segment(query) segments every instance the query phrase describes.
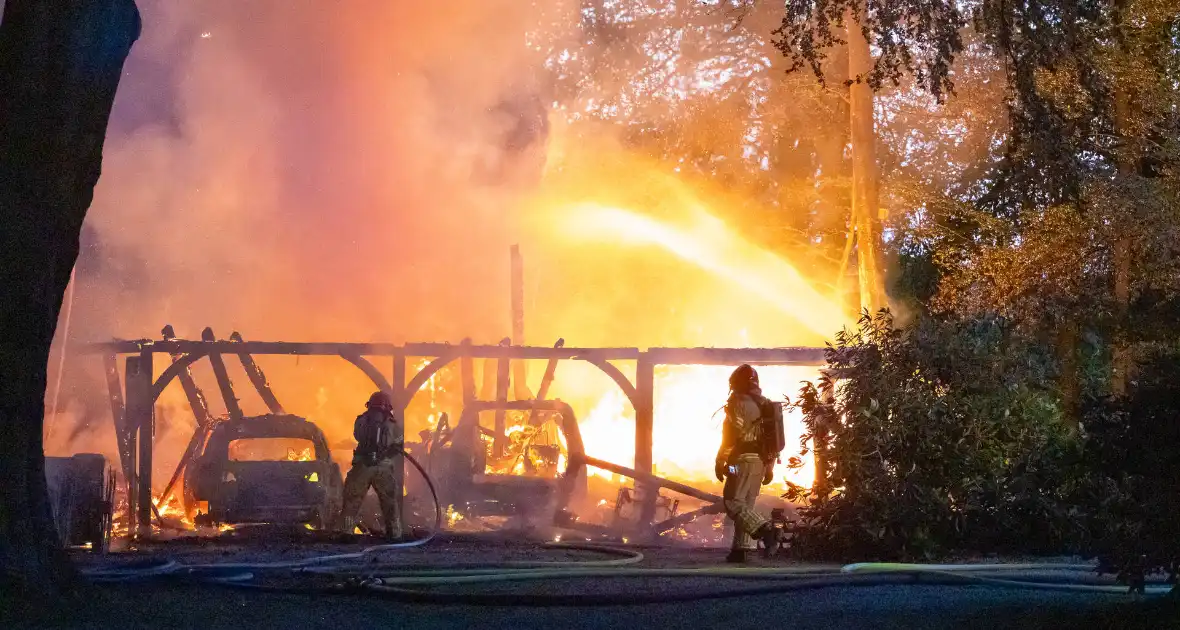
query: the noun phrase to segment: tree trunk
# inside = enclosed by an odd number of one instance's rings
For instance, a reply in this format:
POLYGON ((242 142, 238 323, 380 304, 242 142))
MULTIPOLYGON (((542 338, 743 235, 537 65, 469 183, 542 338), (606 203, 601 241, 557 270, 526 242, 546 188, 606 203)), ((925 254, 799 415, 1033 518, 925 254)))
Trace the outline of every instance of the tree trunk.
POLYGON ((102 148, 113 100, 124 62, 141 28, 134 0, 6 0, 0 31, 0 332, 0 480, 0 588, 44 595, 56 591, 71 573, 53 527, 45 476, 42 436, 49 351, 63 299, 78 252, 80 230, 100 173, 102 148))
MULTIPOLYGON (((817 130, 815 151, 818 170, 818 191, 820 202, 816 222, 820 232, 826 236, 823 254, 837 260, 834 281, 836 297, 854 320, 859 310, 859 289, 855 276, 849 279, 850 262, 855 236, 855 224, 851 214, 850 173, 845 151, 849 141, 849 116, 846 100, 832 98, 830 106, 837 111, 837 119, 817 130), (838 231, 841 237, 832 239, 838 231)), ((849 66, 846 46, 839 46, 830 52, 824 70, 825 76, 830 77, 833 84, 844 84, 849 66)))
MULTIPOLYGON (((1112 346, 1111 393, 1120 398, 1126 395, 1131 371, 1133 367, 1128 335, 1129 321, 1131 261, 1132 238, 1119 233, 1113 248, 1113 292, 1115 303, 1115 332, 1112 346)), ((1114 125, 1121 142, 1117 152, 1117 166, 1120 179, 1135 177, 1137 157, 1130 127, 1131 110, 1132 106, 1130 93, 1124 79, 1118 78, 1115 83, 1114 104, 1114 125)), ((1127 1, 1116 2, 1115 11, 1117 42, 1120 53, 1126 53, 1125 13, 1127 1)))
POLYGON ((1116 329, 1112 346, 1111 393, 1118 398, 1126 395, 1133 366, 1133 361, 1128 336, 1128 328, 1130 297, 1131 253, 1131 238, 1124 236, 1119 236, 1114 246, 1113 256, 1114 262, 1114 296, 1116 307, 1116 329))
POLYGON ((861 308, 873 313, 886 306, 881 257, 881 229, 879 195, 879 172, 876 154, 873 91, 867 80, 873 67, 870 48, 857 15, 850 8, 845 14, 849 55, 850 132, 852 144, 853 175, 852 190, 852 218, 857 234, 857 252, 860 300, 861 308))

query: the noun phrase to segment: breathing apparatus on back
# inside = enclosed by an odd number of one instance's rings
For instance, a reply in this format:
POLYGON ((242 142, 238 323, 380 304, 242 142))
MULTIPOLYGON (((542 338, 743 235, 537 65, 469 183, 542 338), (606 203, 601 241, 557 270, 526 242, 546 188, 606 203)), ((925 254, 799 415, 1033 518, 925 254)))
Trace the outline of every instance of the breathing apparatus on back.
POLYGON ((760 453, 766 462, 776 461, 786 445, 782 404, 768 399, 762 395, 757 372, 749 364, 743 364, 734 370, 729 379, 731 393, 730 402, 743 395, 748 395, 758 404, 760 411, 760 428, 758 432, 760 447, 760 453))

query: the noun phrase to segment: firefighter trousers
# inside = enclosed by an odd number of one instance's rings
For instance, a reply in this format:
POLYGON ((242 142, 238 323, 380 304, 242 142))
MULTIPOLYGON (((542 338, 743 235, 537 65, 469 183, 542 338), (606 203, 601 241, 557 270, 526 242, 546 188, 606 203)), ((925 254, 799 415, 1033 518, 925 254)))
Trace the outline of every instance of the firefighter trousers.
POLYGON ((348 473, 344 484, 341 520, 344 533, 351 533, 355 527, 361 504, 370 486, 375 490, 382 513, 387 537, 396 538, 401 536, 402 528, 398 487, 395 474, 395 465, 393 460, 383 460, 374 465, 355 464, 348 473))
POLYGON ((743 454, 738 457, 735 465, 737 474, 727 474, 723 491, 723 503, 727 515, 734 523, 732 550, 756 550, 756 542, 751 536, 769 522, 767 519, 755 511, 754 507, 761 488, 765 465, 757 454, 743 454))

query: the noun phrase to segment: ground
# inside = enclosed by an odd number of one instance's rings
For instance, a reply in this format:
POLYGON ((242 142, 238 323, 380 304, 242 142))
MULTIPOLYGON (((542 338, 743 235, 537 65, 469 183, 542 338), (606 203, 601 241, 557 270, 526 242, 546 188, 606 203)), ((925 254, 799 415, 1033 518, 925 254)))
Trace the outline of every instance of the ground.
MULTIPOLYGON (((387 627, 410 628, 621 628, 640 622, 652 628, 782 627, 803 628, 1079 627, 1172 627, 1170 620, 1180 620, 1180 607, 1170 600, 1134 600, 1129 596, 1002 589, 978 586, 893 585, 826 588, 766 595, 664 604, 581 607, 544 607, 413 604, 387 599, 376 594, 267 592, 189 583, 155 582, 117 585, 82 585, 60 602, 30 610, 0 596, 0 627, 9 628, 255 628, 387 627)), ((272 534, 211 542, 188 541, 157 545, 100 560, 90 555, 77 556, 81 567, 169 557, 187 563, 291 559, 321 553, 353 552, 366 543, 338 544, 311 541, 293 534, 272 534)), ((542 549, 539 544, 502 536, 452 536, 421 548, 385 553, 379 561, 417 568, 499 563, 509 561, 582 561, 602 558, 582 551, 542 549)), ((674 594, 742 588, 755 582, 695 577, 630 579, 590 578, 462 587, 440 587, 449 593, 632 594, 636 592, 674 594)), ((724 550, 634 546, 646 556, 638 566, 654 568, 720 566, 724 550)), ((321 578, 274 577, 267 584, 302 585, 321 578)), ((763 566, 785 566, 786 562, 769 562, 763 566)))

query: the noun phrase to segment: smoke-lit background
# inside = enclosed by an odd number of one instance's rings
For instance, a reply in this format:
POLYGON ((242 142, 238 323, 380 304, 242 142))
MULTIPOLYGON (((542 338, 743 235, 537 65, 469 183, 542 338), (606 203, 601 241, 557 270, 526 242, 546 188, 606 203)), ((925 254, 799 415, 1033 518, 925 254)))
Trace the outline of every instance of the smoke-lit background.
MULTIPOLYGON (((775 187, 757 198, 730 176, 701 180, 700 169, 763 172, 782 160, 754 146, 773 136, 782 153, 796 142, 766 120, 784 119, 810 134, 818 117, 840 115, 818 107, 814 79, 795 76, 789 83, 770 56, 768 20, 746 19, 741 42, 734 38, 734 17, 705 4, 652 31, 633 21, 670 19, 673 3, 653 1, 605 21, 584 3, 456 0, 432 4, 384 0, 138 1, 145 29, 128 62, 111 121, 97 196, 87 219, 70 305, 63 313, 52 367, 47 448, 51 453, 90 450, 114 454, 110 412, 98 359, 70 346, 59 393, 54 385, 65 336, 73 343, 158 336, 164 323, 190 339, 210 325, 221 339, 236 331, 255 341, 498 341, 509 334, 508 246, 520 242, 525 256, 527 343, 549 346, 560 336, 570 345, 685 346, 817 345, 842 323, 825 299, 801 282, 793 267, 763 251, 777 237, 749 228, 768 212, 794 211, 844 238, 839 213, 816 202, 813 165, 796 178, 774 175, 775 187), (698 166, 640 150, 645 133, 662 125, 698 166), (681 247, 669 225, 709 244, 681 247), (638 215, 666 223, 645 227, 638 215)), ((374 386, 339 358, 259 358, 287 409, 318 421, 333 440, 347 437, 351 419, 374 386)), ((193 419, 175 385, 161 399, 160 450, 179 453, 193 419)), ((555 394, 591 405, 613 386, 603 375, 572 365, 559 373, 555 394)), ((247 414, 264 411, 237 366, 229 366, 247 414)), ((195 372, 206 392, 217 392, 206 365, 195 372)), ((705 418, 721 400, 701 401, 705 418)), ((422 420, 409 418, 411 436, 422 420)), ((778 388, 795 391, 795 378, 778 388)))

